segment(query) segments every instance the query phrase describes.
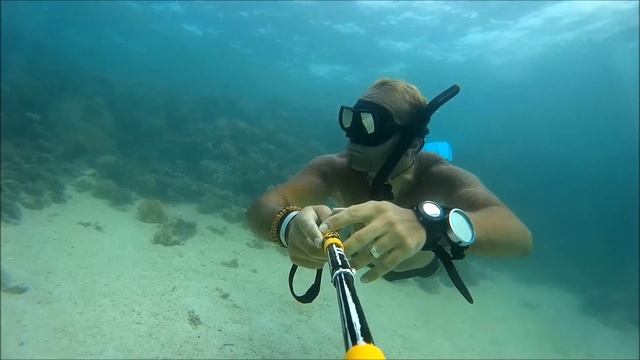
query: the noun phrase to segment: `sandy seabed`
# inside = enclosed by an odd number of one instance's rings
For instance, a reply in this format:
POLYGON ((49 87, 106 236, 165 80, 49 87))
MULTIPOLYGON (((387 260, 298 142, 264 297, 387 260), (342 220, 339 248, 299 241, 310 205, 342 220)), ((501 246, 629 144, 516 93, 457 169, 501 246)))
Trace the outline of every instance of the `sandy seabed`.
MULTIPOLYGON (((135 205, 126 210, 113 209, 103 201, 82 193, 71 193, 69 202, 36 211, 25 210, 21 225, 1 224, 1 267, 15 285, 29 288, 23 293, 1 292, 1 358, 342 358, 344 351, 335 292, 325 271, 321 293, 313 304, 298 304, 289 293, 287 280, 290 263, 283 249, 256 239, 243 225, 228 223, 217 217, 198 214, 192 206, 174 206, 167 209, 168 215, 198 222, 198 234, 181 246, 166 247, 152 244, 151 239, 159 225, 142 223, 137 219, 135 205), (98 226, 80 226, 79 222, 89 222, 98 226), (211 232, 207 226, 220 230, 211 232)), ((376 343, 391 358, 639 358, 638 329, 623 330, 609 327, 579 311, 579 298, 553 287, 531 286, 514 281, 508 272, 484 272, 484 280, 470 286, 476 304, 469 305, 451 285, 443 271, 434 279, 408 280, 392 283, 381 280, 368 284, 357 283, 357 289, 376 343)), ((313 270, 298 270, 296 288, 299 293, 313 280, 313 270)))

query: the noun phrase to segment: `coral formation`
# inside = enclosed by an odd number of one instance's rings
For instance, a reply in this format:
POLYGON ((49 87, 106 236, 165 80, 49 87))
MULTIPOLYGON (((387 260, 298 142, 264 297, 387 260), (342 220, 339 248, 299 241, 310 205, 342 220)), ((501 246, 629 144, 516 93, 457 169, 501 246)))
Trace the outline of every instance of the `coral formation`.
POLYGON ((231 223, 240 223, 244 221, 244 217, 246 210, 247 209, 235 206, 231 206, 231 207, 226 208, 221 211, 221 217, 227 221, 231 223))
POLYGON ((120 182, 126 174, 125 164, 120 159, 115 156, 111 155, 104 155, 97 158, 95 162, 95 168, 100 176, 100 177, 113 180, 117 182, 120 182))
POLYGON ((206 214, 210 214, 219 212, 225 208, 231 206, 234 202, 233 195, 228 191, 212 188, 206 190, 207 194, 198 201, 197 208, 200 213, 206 214))
POLYGON ((213 225, 209 225, 205 228, 214 234, 216 235, 223 236, 227 234, 227 226, 218 227, 213 225))
POLYGON ((61 203, 65 203, 67 198, 65 194, 60 192, 50 191, 47 193, 52 203, 61 204, 61 203))
POLYGON ((93 192, 92 190, 92 195, 96 197, 105 199, 109 199, 113 193, 117 192, 118 188, 117 184, 111 180, 107 179, 99 179, 94 185, 93 192))
POLYGON ((131 190, 118 186, 115 182, 109 179, 98 179, 95 184, 92 193, 93 196, 104 199, 109 200, 111 206, 127 205, 133 203, 133 195, 131 190))
POLYGON ((17 224, 21 222, 22 216, 22 211, 20 207, 15 200, 7 198, 3 195, 0 201, 0 209, 1 207, 0 216, 0 220, 9 223, 17 224))
POLYGON ((161 227, 154 235, 152 239, 152 243, 167 246, 183 245, 186 241, 197 233, 197 223, 194 221, 186 221, 180 218, 175 218, 163 223, 161 227))
MULTIPOLYGON (((66 201, 64 178, 68 170, 68 165, 59 163, 50 152, 56 149, 41 138, 27 139, 16 137, 7 140, 3 138, 2 147, 2 162, 0 167, 2 182, 2 221, 19 224, 22 214, 19 204, 26 208, 35 210, 41 209, 54 203, 62 203, 66 201)), ((25 119, 42 124, 43 118, 35 113, 27 113, 25 119)), ((37 136, 31 130, 27 129, 28 135, 37 136)))
POLYGON ((194 328, 202 324, 202 323, 199 316, 196 314, 194 310, 189 310, 188 313, 188 321, 194 328))
POLYGON ((97 221, 92 222, 86 221, 84 222, 77 222, 77 224, 87 228, 91 228, 95 230, 96 231, 104 233, 104 227, 97 221))
POLYGON ((252 240, 247 241, 246 245, 251 248, 258 249, 262 249, 266 247, 265 243, 268 243, 263 240, 258 239, 254 237, 250 239, 252 240))
MULTIPOLYGON (((157 203, 139 203, 138 212, 139 220, 155 223, 167 223, 167 216, 160 211, 157 204, 193 202, 201 213, 218 215, 230 223, 242 222, 244 210, 256 196, 270 186, 283 181, 310 157, 294 139, 278 131, 278 123, 290 116, 279 107, 261 107, 215 93, 189 97, 175 94, 169 89, 159 91, 143 84, 131 85, 105 78, 97 79, 84 72, 75 70, 72 76, 63 71, 46 68, 36 76, 26 69, 10 79, 3 79, 1 124, 2 222, 20 222, 23 208, 37 209, 66 201, 65 186, 71 185, 77 192, 88 192, 115 207, 131 204, 137 194, 149 199, 157 199, 157 203), (251 120, 258 111, 268 117, 259 122, 251 120)), ((311 142, 314 152, 322 152, 318 145, 311 142)), ((298 125, 288 129, 298 134, 298 125)), ((169 231, 169 238, 176 237, 169 231)))
POLYGON ((226 267, 231 268, 238 268, 239 266, 238 259, 234 259, 227 261, 222 261, 221 264, 226 267))
POLYGON ((102 98, 89 96, 70 96, 52 103, 46 117, 49 121, 51 134, 55 136, 58 144, 62 147, 60 157, 66 160, 73 160, 113 153, 117 147, 115 143, 114 120, 109 108, 102 98), (75 131, 67 131, 72 128, 75 131))
POLYGON ((0 290, 5 293, 11 294, 15 294, 19 295, 24 293, 29 290, 28 286, 21 284, 14 284, 11 279, 10 275, 2 268, 0 271, 0 290))
POLYGON ((149 174, 143 174, 135 179, 134 184, 138 193, 144 196, 158 196, 158 186, 155 175, 149 174))
POLYGON ((20 204, 24 207, 28 209, 36 210, 44 208, 45 206, 49 204, 49 200, 43 196, 39 196, 31 195, 24 194, 20 200, 20 204))
POLYGON ((94 180, 87 176, 81 176, 74 181, 73 185, 77 192, 85 192, 92 189, 94 185, 94 180))
POLYGON ((47 189, 46 183, 43 181, 39 180, 35 180, 35 181, 27 183, 23 186, 22 191, 27 194, 29 195, 36 196, 42 196, 45 192, 47 189))
POLYGON ((152 199, 145 199, 140 202, 137 208, 137 218, 143 222, 150 223, 164 223, 168 218, 164 210, 162 202, 158 200, 152 199))
POLYGON ((66 202, 67 197, 64 191, 65 187, 59 178, 51 178, 48 182, 48 189, 47 194, 52 203, 60 204, 66 202))
MULTIPOLYGON (((15 200, 18 199, 19 196, 18 196, 21 191, 22 187, 22 185, 17 181, 12 180, 8 179, 3 179, 2 182, 2 196, 8 198, 15 200)), ((3 176, 5 176, 4 172, 3 171, 3 176)))

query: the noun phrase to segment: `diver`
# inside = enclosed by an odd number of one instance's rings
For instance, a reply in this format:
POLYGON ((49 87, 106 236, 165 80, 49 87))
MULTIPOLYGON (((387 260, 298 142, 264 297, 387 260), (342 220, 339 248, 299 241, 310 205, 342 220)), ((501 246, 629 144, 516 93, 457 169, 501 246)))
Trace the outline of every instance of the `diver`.
POLYGON ((287 248, 292 264, 312 269, 321 269, 328 259, 322 249, 323 234, 332 231, 352 231, 343 243, 353 269, 369 268, 360 281, 370 282, 382 277, 390 281, 418 276, 430 277, 443 265, 462 258, 468 253, 483 256, 508 257, 527 256, 532 250, 532 235, 523 222, 473 174, 452 164, 439 155, 422 151, 431 115, 443 104, 457 94, 460 88, 455 85, 429 102, 414 85, 399 80, 382 78, 376 81, 352 106, 341 106, 339 113, 339 124, 349 141, 344 152, 317 156, 292 178, 259 197, 247 211, 246 218, 250 228, 257 236, 274 241, 287 248), (339 206, 332 208, 326 205, 331 203, 339 206))

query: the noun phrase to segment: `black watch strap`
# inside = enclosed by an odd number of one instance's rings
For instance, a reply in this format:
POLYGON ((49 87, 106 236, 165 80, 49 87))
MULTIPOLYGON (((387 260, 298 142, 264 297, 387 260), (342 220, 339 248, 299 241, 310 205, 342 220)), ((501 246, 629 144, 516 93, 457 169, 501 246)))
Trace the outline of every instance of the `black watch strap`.
MULTIPOLYGON (((449 251, 444 248, 441 243, 441 239, 448 238, 446 234, 448 229, 448 224, 447 216, 443 216, 439 218, 431 217, 420 210, 420 206, 425 203, 420 203, 413 209, 416 216, 425 229, 426 233, 426 239, 425 243, 421 249, 423 251, 433 251, 440 260, 444 266, 448 276, 458 290, 469 303, 473 303, 473 299, 468 289, 453 264, 453 260, 463 259, 465 256, 464 252, 466 248, 454 243, 449 239, 448 243, 450 244, 449 251)), ((452 209, 439 205, 444 214, 449 214, 452 209)))
POLYGON ((418 220, 425 229, 426 233, 426 241, 420 251, 428 251, 433 250, 440 240, 446 231, 445 224, 441 222, 428 221, 423 218, 420 212, 416 206, 413 210, 418 220))
POLYGON ((456 244, 452 244, 450 250, 452 259, 455 260, 463 259, 465 256, 465 250, 469 247, 467 246, 463 247, 456 244))
POLYGON ((433 251, 436 255, 442 262, 449 277, 457 289, 469 303, 473 304, 474 301, 468 289, 463 281, 460 276, 452 261, 454 259, 443 247, 439 246, 433 251))

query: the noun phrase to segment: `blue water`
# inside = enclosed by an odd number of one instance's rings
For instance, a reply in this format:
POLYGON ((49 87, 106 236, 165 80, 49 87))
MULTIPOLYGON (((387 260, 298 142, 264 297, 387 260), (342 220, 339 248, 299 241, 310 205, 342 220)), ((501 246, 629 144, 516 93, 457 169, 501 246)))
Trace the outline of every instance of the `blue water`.
MULTIPOLYGON (((269 185, 281 183, 319 153, 338 152, 346 143, 335 118, 340 104, 351 105, 374 80, 384 76, 414 82, 429 99, 453 84, 459 84, 463 91, 432 118, 430 140, 445 140, 453 144, 455 164, 474 173, 525 222, 534 235, 534 255, 510 262, 488 262, 486 266, 513 273, 521 282, 562 288, 579 295, 583 312, 616 328, 638 328, 638 153, 639 115, 638 2, 397 2, 20 2, 2 1, 2 59, 3 163, 10 157, 3 144, 26 139, 55 143, 52 130, 60 140, 75 130, 62 130, 55 117, 46 118, 39 132, 10 117, 29 112, 49 115, 54 104, 72 96, 99 97, 114 116, 101 148, 85 148, 87 156, 69 155, 70 160, 91 162, 103 154, 132 155, 132 164, 169 164, 197 179, 197 167, 205 157, 199 136, 215 118, 240 119, 245 123, 224 137, 227 150, 211 156, 214 160, 236 155, 232 172, 262 168, 234 183, 223 175, 219 185, 230 190, 235 208, 244 208, 269 185), (280 159, 270 165, 260 154, 280 159)), ((191 201, 199 196, 164 194, 167 201, 191 201)), ((224 131, 216 124, 212 132, 224 131)))

